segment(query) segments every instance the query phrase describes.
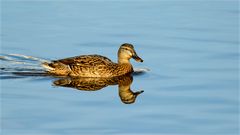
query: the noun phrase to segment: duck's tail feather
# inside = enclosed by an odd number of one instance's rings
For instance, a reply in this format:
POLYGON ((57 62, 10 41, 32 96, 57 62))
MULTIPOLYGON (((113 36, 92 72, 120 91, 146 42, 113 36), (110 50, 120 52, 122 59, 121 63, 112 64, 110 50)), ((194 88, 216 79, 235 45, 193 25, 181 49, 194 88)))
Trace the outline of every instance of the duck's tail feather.
POLYGON ((55 75, 64 76, 68 75, 71 71, 70 67, 69 66, 62 63, 58 61, 51 61, 53 62, 48 63, 50 62, 44 62, 40 65, 45 69, 46 72, 47 70, 47 73, 55 75))
POLYGON ((51 71, 55 70, 55 68, 51 66, 51 63, 45 62, 44 62, 40 65, 45 69, 47 70, 45 71, 51 71))

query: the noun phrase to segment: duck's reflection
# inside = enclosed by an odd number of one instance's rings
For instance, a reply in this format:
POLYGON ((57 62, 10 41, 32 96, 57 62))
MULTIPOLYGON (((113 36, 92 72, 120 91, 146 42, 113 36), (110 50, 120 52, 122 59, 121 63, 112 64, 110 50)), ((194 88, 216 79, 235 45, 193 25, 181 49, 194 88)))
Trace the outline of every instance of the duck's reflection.
POLYGON ((129 74, 124 76, 109 78, 62 78, 53 82, 55 86, 69 87, 74 88, 79 90, 90 91, 94 91, 99 90, 110 85, 118 85, 119 95, 120 98, 122 102, 126 104, 130 104, 134 103, 138 95, 142 93, 144 91, 139 91, 133 92, 130 87, 133 81, 133 78, 131 74, 129 74))

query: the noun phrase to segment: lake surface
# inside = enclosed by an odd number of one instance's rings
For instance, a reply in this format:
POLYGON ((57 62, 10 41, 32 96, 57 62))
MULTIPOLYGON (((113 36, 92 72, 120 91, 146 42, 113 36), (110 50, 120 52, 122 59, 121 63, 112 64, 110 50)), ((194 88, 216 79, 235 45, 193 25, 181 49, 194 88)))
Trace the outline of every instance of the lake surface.
POLYGON ((134 75, 131 87, 132 91, 144 90, 132 104, 126 104, 121 101, 117 85, 111 85, 97 91, 83 91, 65 87, 54 86, 53 83, 57 78, 46 76, 23 76, 10 74, 19 67, 15 64, 9 73, 4 70, 8 62, 1 60, 1 135, 105 135, 229 135, 239 135, 239 4, 238 0, 224 1, 192 1, 188 0, 184 1, 173 0, 169 1, 160 0, 142 1, 107 1, 103 2, 91 1, 25 1, 1 0, 1 56, 11 56, 24 62, 24 59, 7 54, 21 54, 50 60, 85 54, 98 54, 106 56, 114 61, 117 61, 117 50, 121 44, 127 42, 133 44, 139 56, 143 58, 144 62, 140 63, 130 60, 135 68, 147 68, 151 70, 141 75, 134 75))

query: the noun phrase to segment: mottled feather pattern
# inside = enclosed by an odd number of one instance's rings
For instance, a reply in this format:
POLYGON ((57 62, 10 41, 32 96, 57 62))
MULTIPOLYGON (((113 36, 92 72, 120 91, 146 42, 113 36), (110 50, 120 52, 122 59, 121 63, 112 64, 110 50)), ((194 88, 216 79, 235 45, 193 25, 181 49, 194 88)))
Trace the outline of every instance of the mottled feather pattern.
POLYGON ((93 77, 72 77, 62 78, 58 80, 54 81, 54 85, 63 87, 67 87, 74 88, 79 90, 88 91, 96 91, 101 89, 110 85, 117 85, 118 83, 119 94, 120 98, 123 103, 128 104, 134 103, 138 95, 142 93, 144 91, 140 91, 134 92, 130 89, 131 83, 132 85, 133 78, 130 73, 125 75, 116 77, 103 78, 97 77, 99 78, 93 77))
POLYGON ((118 84, 118 77, 107 78, 103 78, 97 77, 99 78, 93 77, 80 77, 82 78, 76 77, 77 78, 72 77, 70 78, 64 78, 54 81, 54 85, 58 86, 69 87, 75 88, 80 90, 93 91, 99 90, 109 85, 114 85, 118 84))
POLYGON ((121 57, 120 61, 117 63, 112 62, 111 60, 104 56, 98 55, 84 55, 73 57, 57 60, 53 61, 50 63, 43 63, 43 65, 47 70, 48 68, 47 72, 51 74, 65 76, 70 76, 74 77, 78 76, 85 77, 109 77, 120 76, 129 73, 133 72, 133 69, 131 64, 128 60, 133 56, 138 57, 135 52, 132 45, 128 44, 123 44, 120 48, 118 52, 118 57, 121 57))

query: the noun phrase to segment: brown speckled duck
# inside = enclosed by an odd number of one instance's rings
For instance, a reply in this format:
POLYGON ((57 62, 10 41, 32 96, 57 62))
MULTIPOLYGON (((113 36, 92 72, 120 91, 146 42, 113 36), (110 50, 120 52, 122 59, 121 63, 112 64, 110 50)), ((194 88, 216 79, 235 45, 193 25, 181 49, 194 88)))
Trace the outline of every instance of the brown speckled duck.
POLYGON ((133 78, 131 74, 127 74, 122 76, 103 78, 104 77, 64 77, 60 79, 54 81, 53 84, 56 86, 66 87, 84 91, 94 91, 101 90, 101 89, 110 85, 118 85, 119 95, 120 98, 122 102, 126 104, 130 104, 134 103, 138 95, 139 95, 144 92, 142 91, 144 90, 138 91, 132 91, 131 88, 130 88, 133 81, 133 78))
POLYGON ((62 76, 81 77, 112 77, 124 75, 128 73, 129 73, 133 72, 133 68, 129 60, 132 58, 139 62, 143 62, 143 61, 137 54, 134 49, 133 45, 128 43, 123 43, 120 47, 118 51, 118 63, 115 63, 106 57, 99 55, 84 55, 73 57, 57 60, 53 61, 49 63, 45 62, 41 64, 47 71, 47 73, 54 75, 62 76))

